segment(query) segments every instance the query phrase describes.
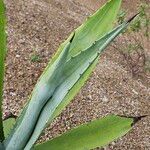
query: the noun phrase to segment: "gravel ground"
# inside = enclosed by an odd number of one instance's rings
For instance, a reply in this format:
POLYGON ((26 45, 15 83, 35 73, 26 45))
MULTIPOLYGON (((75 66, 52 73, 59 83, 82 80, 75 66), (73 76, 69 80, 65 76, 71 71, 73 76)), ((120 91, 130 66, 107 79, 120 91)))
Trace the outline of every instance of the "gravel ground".
MULTIPOLYGON (((8 23, 8 53, 6 63, 6 72, 4 98, 4 112, 10 111, 15 114, 18 115, 26 102, 38 78, 49 60, 57 49, 60 43, 68 36, 70 32, 83 22, 83 20, 100 6, 105 1, 97 0, 91 0, 87 1, 83 0, 18 0, 6 0, 8 23), (41 58, 35 62, 31 60, 33 55, 37 55, 41 58)), ((125 150, 150 150, 150 84, 144 84, 146 79, 146 83, 150 83, 150 75, 148 74, 142 79, 135 79, 131 74, 127 67, 123 62, 121 54, 117 51, 110 47, 101 57, 96 69, 93 73, 92 76, 84 87, 75 98, 74 100, 50 126, 45 131, 40 141, 49 139, 62 133, 71 128, 94 119, 99 118, 108 114, 114 114, 134 116, 145 115, 149 115, 148 117, 144 118, 140 122, 136 124, 133 130, 127 135, 106 147, 104 149, 111 150, 111 149, 118 150, 122 149, 125 150)), ((124 0, 123 7, 133 14, 136 10, 139 0, 133 0, 131 5, 128 0, 124 0)), ((149 41, 146 45, 147 53, 150 47, 149 41)))

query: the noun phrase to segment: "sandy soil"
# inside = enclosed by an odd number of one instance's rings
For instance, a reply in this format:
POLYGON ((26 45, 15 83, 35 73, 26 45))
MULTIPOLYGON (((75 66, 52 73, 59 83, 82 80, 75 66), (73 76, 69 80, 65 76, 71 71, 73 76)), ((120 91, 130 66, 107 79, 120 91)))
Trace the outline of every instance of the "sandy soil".
MULTIPOLYGON (((4 112, 10 111, 17 115, 18 115, 26 102, 31 91, 41 73, 45 67, 49 59, 57 49, 60 43, 68 36, 70 32, 81 24, 86 17, 92 13, 106 1, 104 0, 29 0, 6 0, 8 21, 8 53, 6 63, 6 73, 4 99, 5 97, 4 106, 4 112), (31 62, 31 56, 34 52, 40 56, 40 62, 31 62)), ((144 79, 134 79, 126 65, 122 63, 123 60, 121 54, 117 51, 110 47, 101 57, 96 69, 87 83, 74 100, 53 123, 52 125, 45 130, 45 133, 40 140, 46 140, 56 136, 66 131, 67 130, 80 124, 109 114, 130 115, 130 116, 149 115, 137 124, 131 132, 125 136, 109 145, 104 149, 111 150, 111 149, 118 150, 122 149, 125 150, 146 150, 150 149, 150 85, 145 83, 144 79)), ((128 0, 123 0, 123 7, 130 12, 129 16, 136 12, 139 1, 137 0, 133 0, 131 5, 128 0)), ((146 77, 147 78, 146 82, 149 83, 150 76, 148 73, 146 77)), ((147 46, 147 52, 150 47, 148 43, 147 46)))

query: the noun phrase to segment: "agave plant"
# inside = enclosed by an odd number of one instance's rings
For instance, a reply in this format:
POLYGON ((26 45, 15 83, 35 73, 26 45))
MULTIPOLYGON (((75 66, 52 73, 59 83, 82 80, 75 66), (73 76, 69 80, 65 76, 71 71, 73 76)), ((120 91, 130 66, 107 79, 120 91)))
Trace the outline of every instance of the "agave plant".
MULTIPOLYGON (((80 27, 75 30, 63 44, 61 44, 58 50, 39 79, 31 95, 29 100, 16 121, 14 118, 9 118, 4 121, 2 118, 2 110, 0 110, 0 150, 30 150, 31 148, 39 150, 82 150, 105 146, 112 141, 126 134, 141 117, 125 117, 114 115, 109 115, 105 117, 80 126, 73 129, 62 135, 44 143, 36 144, 36 142, 47 125, 48 125, 56 118, 82 87, 95 67, 98 62, 98 58, 103 51, 113 40, 116 37, 125 30, 134 17, 113 29, 112 28, 118 12, 122 0, 110 0, 101 8, 84 22, 80 27)), ((3 89, 4 67, 4 62, 6 54, 6 41, 5 26, 6 22, 4 4, 2 0, 0 0, 0 72, 0 105, 1 107, 3 98, 2 93, 3 89)))

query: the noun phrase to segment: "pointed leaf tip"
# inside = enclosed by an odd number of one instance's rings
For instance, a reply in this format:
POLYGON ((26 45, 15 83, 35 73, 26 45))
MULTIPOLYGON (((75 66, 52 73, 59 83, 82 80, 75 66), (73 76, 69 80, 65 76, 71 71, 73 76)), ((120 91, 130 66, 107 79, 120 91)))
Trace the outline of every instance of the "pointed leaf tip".
POLYGON ((143 118, 147 117, 147 115, 143 115, 143 116, 134 117, 130 117, 133 118, 133 122, 131 126, 133 126, 139 121, 143 118))
POLYGON ((107 145, 111 142, 122 136, 124 136, 127 132, 131 130, 131 127, 132 119, 130 119, 126 117, 119 117, 115 115, 109 115, 100 119, 94 120, 90 122, 79 126, 53 139, 42 144, 37 145, 33 148, 36 150, 50 150, 48 149, 55 150, 62 150, 62 146, 63 148, 63 150, 72 150, 70 149, 77 150, 92 149, 98 147, 103 147, 107 145), (79 136, 80 134, 80 138, 79 136))
POLYGON ((136 14, 130 18, 127 22, 128 23, 129 23, 140 14, 138 13, 136 14))
POLYGON ((117 115, 117 116, 122 117, 133 119, 133 123, 130 125, 133 126, 139 121, 143 118, 147 117, 147 115, 139 116, 136 117, 130 116, 117 115))
POLYGON ((12 118, 17 119, 17 116, 10 112, 7 112, 4 117, 3 121, 8 120, 6 119, 12 118))

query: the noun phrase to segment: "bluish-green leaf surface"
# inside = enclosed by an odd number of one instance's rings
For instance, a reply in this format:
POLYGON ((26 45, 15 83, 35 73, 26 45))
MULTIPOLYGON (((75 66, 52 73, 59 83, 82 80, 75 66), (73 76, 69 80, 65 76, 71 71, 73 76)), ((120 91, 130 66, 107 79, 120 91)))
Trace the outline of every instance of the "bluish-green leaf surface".
POLYGON ((5 150, 5 149, 2 143, 0 143, 0 150, 5 150))
POLYGON ((80 78, 84 73, 91 65, 97 58, 99 55, 118 34, 121 33, 124 28, 126 28, 127 24, 125 23, 120 26, 119 26, 111 32, 103 37, 99 40, 95 42, 92 46, 81 52, 75 56, 68 60, 64 68, 64 72, 62 77, 64 80, 57 89, 54 93, 52 98, 48 102, 43 109, 40 115, 34 130, 32 134, 32 136, 27 144, 25 149, 27 149, 28 150, 35 142, 38 138, 42 131, 45 127, 46 123, 50 122, 53 120, 55 111, 57 111, 58 107, 62 102, 64 98, 67 94, 68 92, 80 78))
POLYGON ((16 131, 12 134, 11 135, 10 140, 6 143, 5 144, 6 149, 10 150, 14 149, 15 150, 20 150, 24 148, 33 131, 33 130, 38 119, 39 115, 47 101, 53 94, 55 90, 58 86, 63 80, 61 78, 64 66, 66 62, 66 60, 70 46, 70 41, 64 48, 64 50, 55 62, 47 70, 39 80, 39 81, 35 87, 35 88, 31 96, 31 99, 26 109, 23 117, 19 124, 15 130, 16 131))
MULTIPOLYGON (((27 104, 18 120, 16 125, 14 129, 11 133, 9 137, 5 141, 5 145, 8 150, 18 150, 23 148, 30 149, 33 145, 47 123, 52 121, 64 108, 76 94, 83 85, 89 76, 98 61, 98 55, 112 40, 117 35, 121 32, 120 29, 123 30, 120 27, 116 28, 115 34, 109 39, 106 34, 111 31, 113 25, 119 9, 122 0, 112 0, 109 1, 83 24, 79 28, 75 30, 75 35, 72 40, 73 32, 69 37, 60 47, 58 51, 49 64, 40 78, 31 96, 31 100, 27 104), (53 67, 59 59, 69 43, 70 39, 71 39, 71 42, 68 55, 67 56, 66 61, 60 63, 65 64, 61 66, 63 67, 62 71, 59 71, 59 67, 53 67), (50 77, 50 80, 52 84, 49 85, 49 89, 46 85, 50 83, 47 79, 52 72, 55 74, 54 78, 50 77), (37 114, 37 108, 40 108, 37 114), (40 127, 37 133, 38 127, 39 125, 40 127), (40 124, 41 120, 44 123, 40 124), (37 126, 35 123, 36 120, 37 126), (105 37, 102 39, 100 38, 105 37), (55 68, 53 69, 49 68, 55 68)), ((124 23, 121 27, 126 26, 124 23)))

